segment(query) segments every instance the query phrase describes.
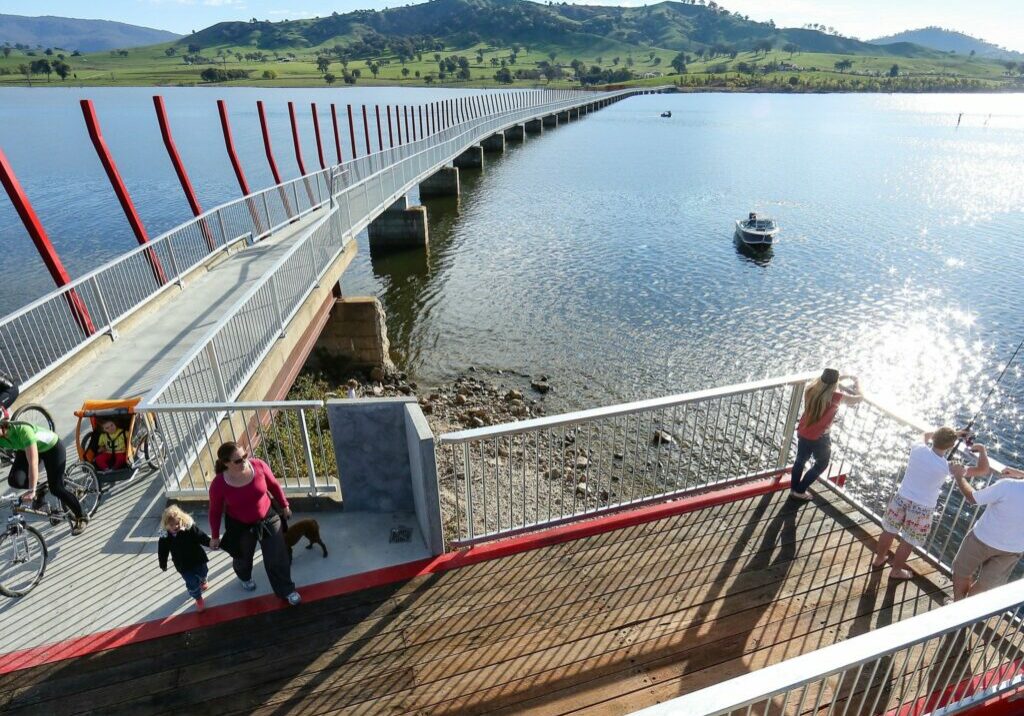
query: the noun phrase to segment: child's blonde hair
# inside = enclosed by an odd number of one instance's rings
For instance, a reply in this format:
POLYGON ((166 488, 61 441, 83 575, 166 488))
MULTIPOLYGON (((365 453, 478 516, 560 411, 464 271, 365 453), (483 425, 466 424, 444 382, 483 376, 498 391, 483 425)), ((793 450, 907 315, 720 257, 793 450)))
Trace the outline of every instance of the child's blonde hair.
POLYGON ((172 521, 176 523, 180 528, 186 530, 191 528, 194 523, 193 518, 176 505, 172 505, 164 510, 161 519, 161 526, 163 530, 168 530, 172 521))
POLYGON ((357 380, 353 378, 352 378, 347 381, 346 385, 350 388, 355 389, 359 387, 359 384, 357 380))

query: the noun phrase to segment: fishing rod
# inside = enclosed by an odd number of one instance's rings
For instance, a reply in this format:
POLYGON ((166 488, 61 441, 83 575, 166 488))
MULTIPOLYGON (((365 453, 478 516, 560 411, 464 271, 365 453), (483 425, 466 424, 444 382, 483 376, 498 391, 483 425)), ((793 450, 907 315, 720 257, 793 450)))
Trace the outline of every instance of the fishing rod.
POLYGON ((1024 346, 1024 338, 1016 348, 987 394, 981 405, 963 430, 959 431, 964 435, 958 435, 958 440, 947 454, 947 458, 953 457, 962 442, 966 439, 968 447, 973 444, 973 436, 970 435, 970 431, 988 403, 1009 368, 1013 363, 1018 354, 1024 346))

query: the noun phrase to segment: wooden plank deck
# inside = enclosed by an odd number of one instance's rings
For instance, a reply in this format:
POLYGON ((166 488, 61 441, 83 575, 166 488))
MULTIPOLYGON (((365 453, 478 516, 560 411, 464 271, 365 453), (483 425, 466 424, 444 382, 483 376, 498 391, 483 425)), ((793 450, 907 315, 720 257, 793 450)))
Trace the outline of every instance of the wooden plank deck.
MULTIPOLYGON (((826 490, 807 505, 786 499, 786 492, 759 496, 420 578, 1 676, 0 711, 7 713, 214 713, 305 714, 332 713, 629 712, 932 609, 941 603, 947 582, 924 561, 911 562, 918 574, 911 582, 888 581, 888 571, 871 571, 869 562, 877 527, 826 490)), ((872 685, 859 684, 849 693, 861 693, 872 685)))

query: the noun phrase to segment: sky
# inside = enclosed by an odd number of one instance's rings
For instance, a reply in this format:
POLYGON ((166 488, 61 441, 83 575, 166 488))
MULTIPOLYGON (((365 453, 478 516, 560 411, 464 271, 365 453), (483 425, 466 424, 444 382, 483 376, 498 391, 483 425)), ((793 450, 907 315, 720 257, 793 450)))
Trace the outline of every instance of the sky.
MULTIPOLYGON (((722 0, 723 6, 758 20, 772 19, 781 27, 798 27, 810 22, 831 26, 843 34, 866 40, 910 29, 933 25, 954 29, 1018 51, 1024 50, 1024 0, 722 0)), ((279 20, 328 15, 333 11, 342 13, 358 9, 379 9, 407 4, 385 0, 157 0, 103 0, 99 3, 80 0, 1 0, 0 13, 26 15, 52 15, 114 20, 186 34, 224 20, 242 20, 252 18, 279 20)), ((588 0, 583 4, 644 5, 643 0, 588 0)))

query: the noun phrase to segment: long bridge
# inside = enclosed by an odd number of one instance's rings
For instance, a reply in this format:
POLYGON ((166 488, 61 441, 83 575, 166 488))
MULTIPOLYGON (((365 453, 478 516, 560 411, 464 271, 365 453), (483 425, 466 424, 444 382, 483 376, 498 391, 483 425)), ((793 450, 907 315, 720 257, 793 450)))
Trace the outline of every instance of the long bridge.
POLYGON ((43 582, 27 596, 0 605, 0 706, 6 713, 219 711, 230 712, 594 712, 849 714, 1012 713, 1024 662, 1018 607, 1024 600, 1024 582, 945 606, 952 554, 980 513, 947 484, 932 533, 911 559, 913 580, 885 582, 869 565, 885 499, 902 475, 900 457, 927 426, 872 397, 839 417, 833 430, 835 457, 807 506, 785 500, 802 392, 812 376, 798 375, 434 436, 414 398, 298 402, 283 399, 336 304, 338 281, 356 252, 356 236, 368 228, 372 251, 427 243, 425 208, 408 206, 406 194, 417 185, 421 197, 459 192, 459 169, 480 167, 485 153, 653 89, 606 92, 521 93, 413 113, 402 141, 365 153, 206 211, 195 218, 0 320, 0 368, 21 381, 25 401, 47 405, 67 438, 82 399, 143 395, 140 411, 154 418, 166 440, 167 458, 155 473, 111 490, 85 535, 70 539, 62 527, 46 531, 55 558, 43 582), (286 611, 264 586, 254 598, 237 589, 227 562, 215 556, 206 613, 188 613, 179 582, 155 570, 154 536, 167 499, 185 500, 200 522, 216 446, 235 438, 269 461, 289 492, 316 514, 333 554, 324 560, 296 552, 292 570, 306 604, 286 611), (60 619, 36 618, 59 604, 60 619))

